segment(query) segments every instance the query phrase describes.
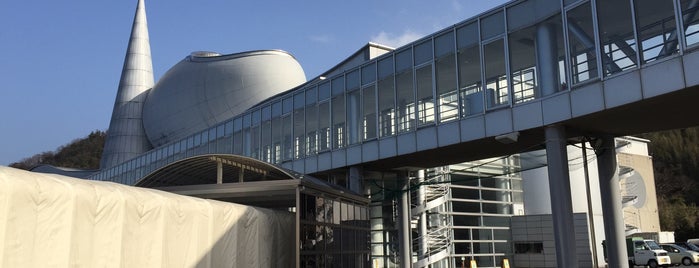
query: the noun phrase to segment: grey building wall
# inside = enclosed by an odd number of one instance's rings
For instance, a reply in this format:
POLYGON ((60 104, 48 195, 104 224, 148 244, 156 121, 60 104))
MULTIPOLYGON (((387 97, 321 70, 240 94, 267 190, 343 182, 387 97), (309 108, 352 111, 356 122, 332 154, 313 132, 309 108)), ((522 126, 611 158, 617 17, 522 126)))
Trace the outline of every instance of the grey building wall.
MULTIPOLYGON (((513 216, 511 219, 512 242, 514 246, 514 259, 511 263, 512 267, 518 267, 523 268, 532 267, 543 268, 556 268, 556 254, 553 230, 552 216, 550 215, 533 215, 513 216)), ((575 240, 576 254, 578 258, 578 264, 580 268, 592 267, 592 254, 590 250, 590 245, 587 218, 586 213, 575 213, 574 218, 575 240)))

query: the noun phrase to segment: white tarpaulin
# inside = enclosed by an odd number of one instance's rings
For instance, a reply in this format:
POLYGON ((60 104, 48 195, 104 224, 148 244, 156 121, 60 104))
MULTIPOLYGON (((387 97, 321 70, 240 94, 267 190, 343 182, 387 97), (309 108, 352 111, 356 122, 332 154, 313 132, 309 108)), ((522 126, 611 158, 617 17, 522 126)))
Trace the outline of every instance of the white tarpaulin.
POLYGON ((133 187, 114 183, 76 179, 58 175, 34 173, 0 166, 0 267, 287 267, 294 266, 294 214, 178 195, 155 190, 133 187))

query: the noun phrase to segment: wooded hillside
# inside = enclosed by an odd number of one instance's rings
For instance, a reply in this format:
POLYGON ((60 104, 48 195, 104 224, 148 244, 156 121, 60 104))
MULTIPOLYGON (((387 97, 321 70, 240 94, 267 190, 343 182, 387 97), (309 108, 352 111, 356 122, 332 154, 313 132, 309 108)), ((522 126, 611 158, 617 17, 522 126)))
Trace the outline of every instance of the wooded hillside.
POLYGON ((86 137, 74 140, 67 144, 58 148, 57 150, 45 152, 26 158, 18 162, 10 164, 11 167, 28 170, 37 165, 42 164, 47 164, 59 167, 64 167, 82 169, 99 169, 100 160, 103 149, 106 132, 97 130, 92 132, 86 137))

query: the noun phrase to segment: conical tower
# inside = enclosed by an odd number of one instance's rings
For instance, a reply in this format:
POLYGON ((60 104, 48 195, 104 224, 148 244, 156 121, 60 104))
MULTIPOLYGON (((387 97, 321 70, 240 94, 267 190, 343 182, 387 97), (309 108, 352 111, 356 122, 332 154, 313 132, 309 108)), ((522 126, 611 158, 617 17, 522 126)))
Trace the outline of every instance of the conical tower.
POLYGON ((154 85, 154 81, 144 0, 139 0, 137 7, 119 84, 116 98, 100 165, 101 169, 106 169, 123 162, 151 149, 152 147, 147 138, 143 127, 142 112, 147 93, 154 85))

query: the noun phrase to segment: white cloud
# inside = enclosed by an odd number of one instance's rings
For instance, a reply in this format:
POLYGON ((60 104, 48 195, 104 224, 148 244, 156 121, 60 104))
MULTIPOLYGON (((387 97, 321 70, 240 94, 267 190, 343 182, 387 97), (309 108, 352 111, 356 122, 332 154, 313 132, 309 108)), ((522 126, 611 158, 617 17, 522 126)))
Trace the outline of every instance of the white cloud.
POLYGON ((398 35, 393 34, 382 31, 376 35, 371 37, 372 42, 393 47, 397 47, 396 48, 411 42, 423 36, 423 34, 417 33, 410 30, 405 30, 402 34, 398 35))
POLYGON ((311 41, 319 43, 328 43, 332 41, 332 37, 328 35, 314 35, 309 37, 311 41))

